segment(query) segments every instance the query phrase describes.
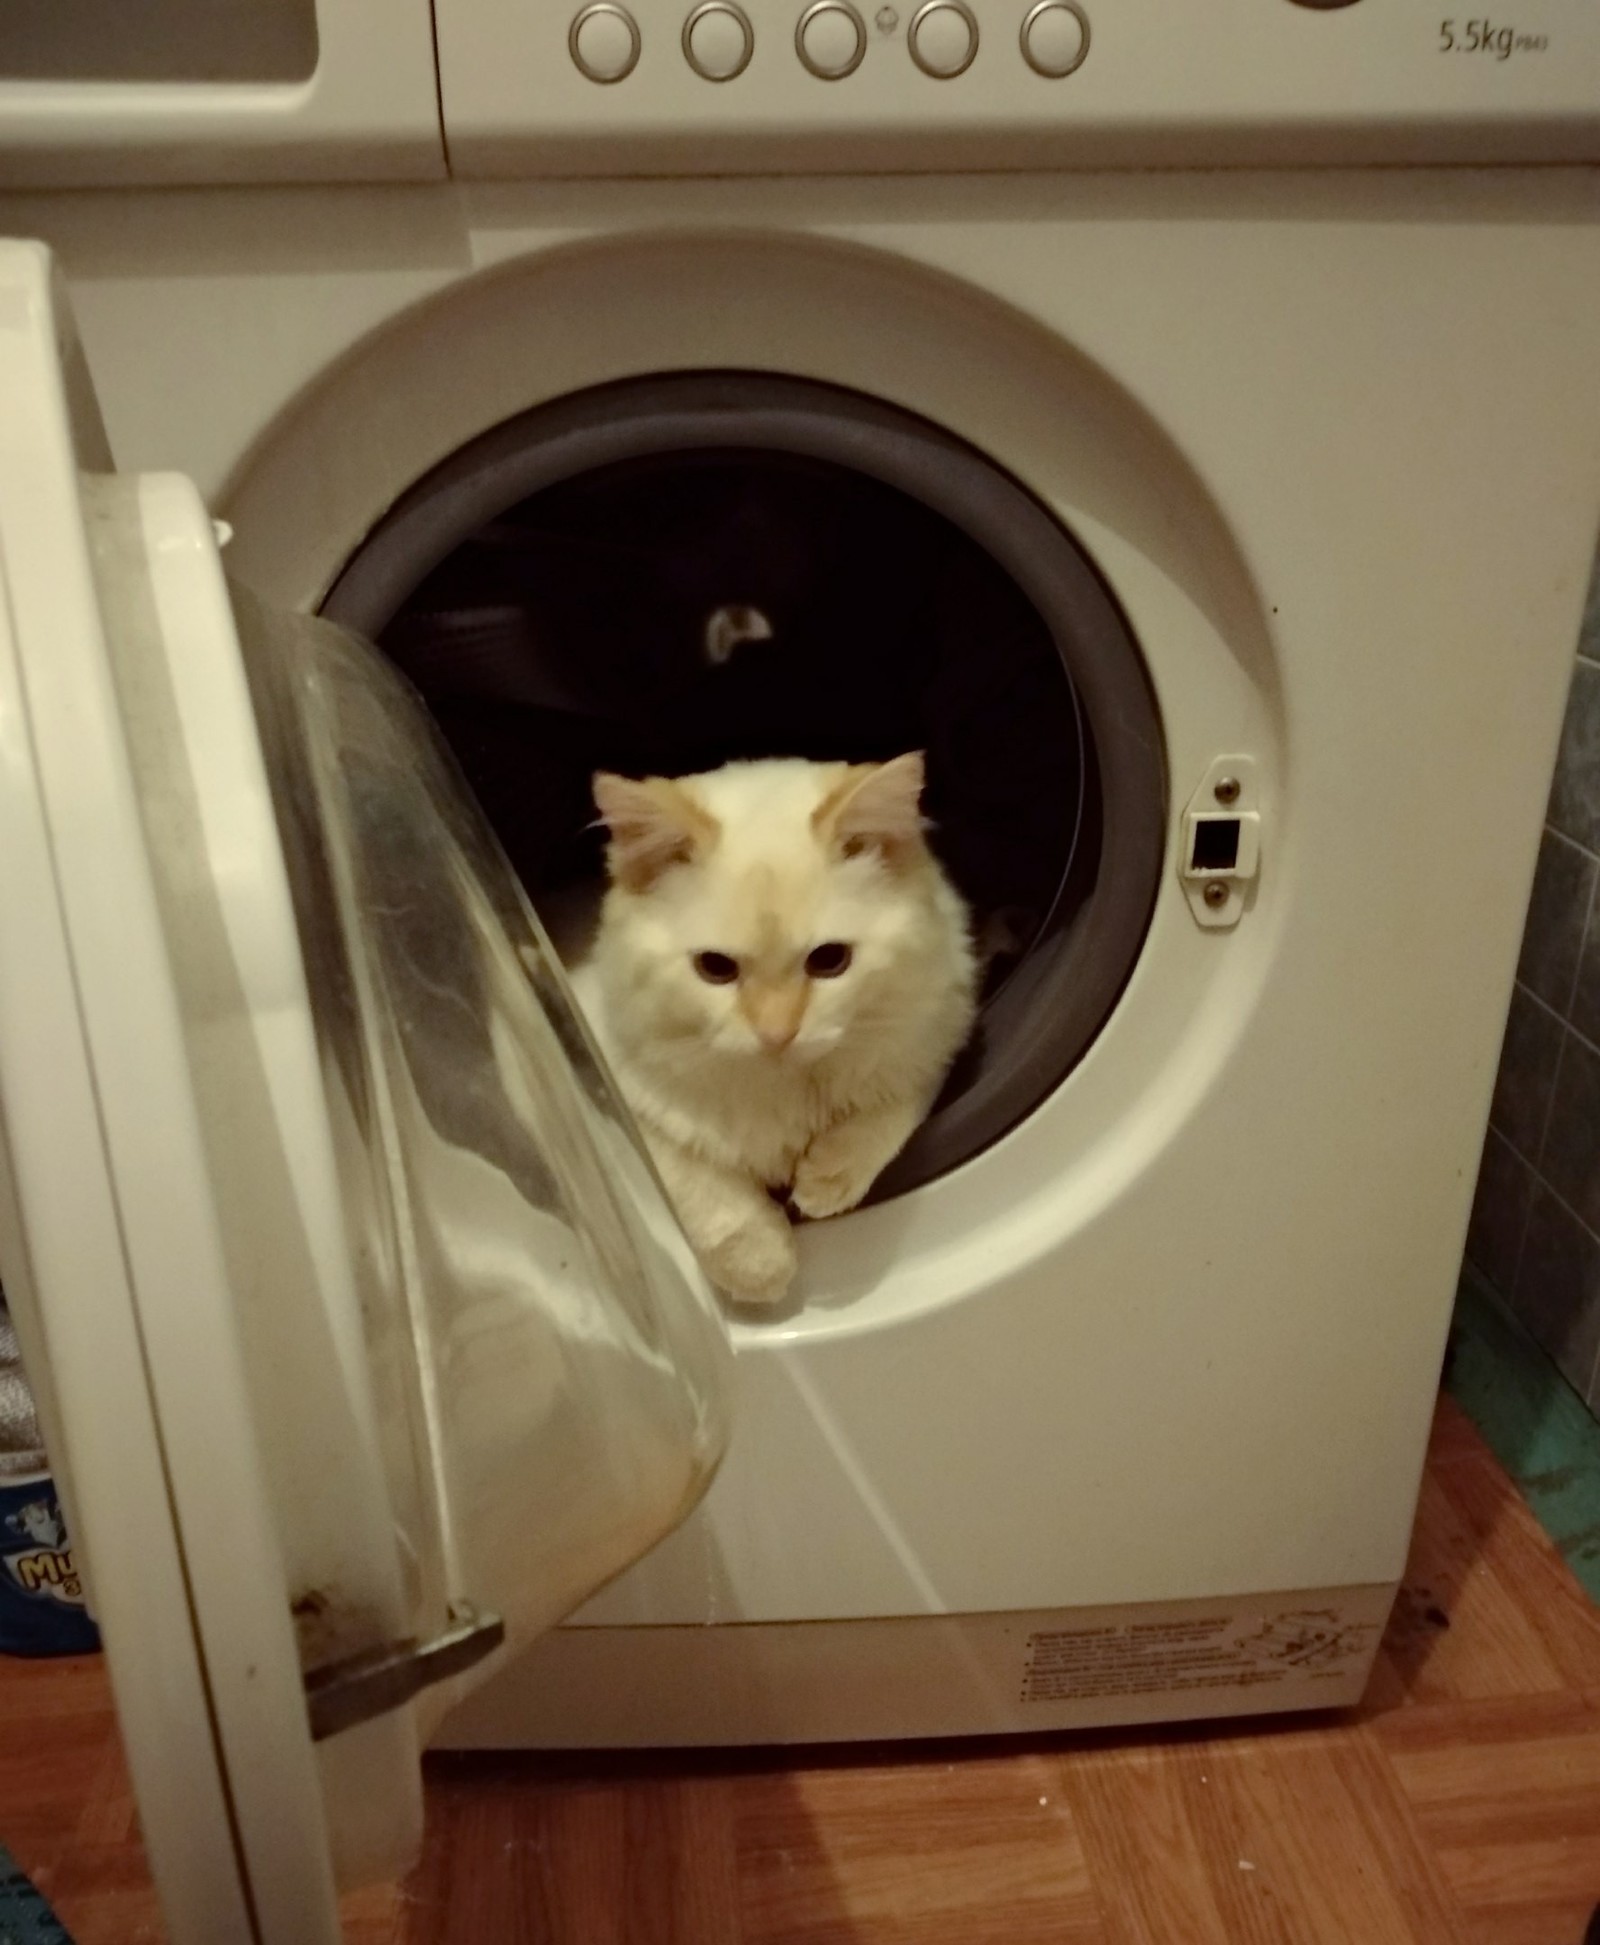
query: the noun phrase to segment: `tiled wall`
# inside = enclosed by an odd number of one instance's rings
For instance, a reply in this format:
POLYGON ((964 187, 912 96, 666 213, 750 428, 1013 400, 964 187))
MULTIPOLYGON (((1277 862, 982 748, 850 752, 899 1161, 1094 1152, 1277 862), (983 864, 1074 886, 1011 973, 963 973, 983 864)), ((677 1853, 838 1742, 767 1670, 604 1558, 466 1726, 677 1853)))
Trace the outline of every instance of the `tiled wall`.
POLYGON ((1600 562, 1596 559, 1505 1041, 1468 1244, 1468 1256, 1510 1304, 1600 1416, 1600 888, 1600 562))

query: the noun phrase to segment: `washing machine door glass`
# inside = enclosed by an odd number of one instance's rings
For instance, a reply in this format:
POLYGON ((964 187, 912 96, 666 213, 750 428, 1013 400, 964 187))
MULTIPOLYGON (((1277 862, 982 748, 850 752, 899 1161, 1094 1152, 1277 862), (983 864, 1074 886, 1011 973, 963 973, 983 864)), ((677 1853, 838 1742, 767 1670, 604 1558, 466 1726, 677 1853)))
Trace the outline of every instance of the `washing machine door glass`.
POLYGON ((338 1938, 336 1887, 403 1870, 419 1830, 418 1748, 449 1699, 665 1535, 704 1491, 725 1442, 730 1374, 725 1330, 513 876, 410 693, 371 649, 325 623, 267 613, 225 583, 212 526, 187 481, 113 474, 63 299, 42 249, 0 244, 0 1175, 0 1262, 110 1666, 146 1838, 175 1945, 250 1939, 300 1945, 338 1938))

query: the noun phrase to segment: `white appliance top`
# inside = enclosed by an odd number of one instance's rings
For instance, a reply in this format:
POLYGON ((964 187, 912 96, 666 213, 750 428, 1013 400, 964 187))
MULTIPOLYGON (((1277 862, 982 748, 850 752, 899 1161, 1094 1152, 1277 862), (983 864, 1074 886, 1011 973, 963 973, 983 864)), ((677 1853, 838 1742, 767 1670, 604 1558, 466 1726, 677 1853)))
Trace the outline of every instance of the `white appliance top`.
POLYGON ((1153 0, 547 0, 262 0, 250 35, 207 50, 192 0, 139 9, 139 34, 113 30, 127 11, 101 0, 64 9, 45 0, 13 0, 0 50, 0 173, 35 184, 413 179, 518 175, 1253 165, 1600 161, 1600 10, 1586 0, 1519 0, 1506 12, 1455 13, 1405 0, 1216 0, 1176 7, 1153 0))

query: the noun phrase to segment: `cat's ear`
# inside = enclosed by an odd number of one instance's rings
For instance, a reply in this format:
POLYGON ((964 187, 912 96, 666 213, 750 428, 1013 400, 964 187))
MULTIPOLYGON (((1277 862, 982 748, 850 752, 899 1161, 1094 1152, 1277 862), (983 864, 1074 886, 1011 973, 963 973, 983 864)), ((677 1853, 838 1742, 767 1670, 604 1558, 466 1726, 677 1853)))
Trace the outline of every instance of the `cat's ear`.
POLYGON ((925 822, 919 806, 925 779, 925 758, 921 751, 902 755, 882 764, 852 766, 842 781, 814 811, 812 821, 817 833, 847 856, 876 849, 893 864, 920 850, 925 822))
POLYGON ((609 834, 607 861, 613 881, 634 892, 647 890, 671 865, 690 861, 710 846, 718 834, 718 822, 673 781, 662 778, 632 779, 601 771, 592 777, 593 798, 609 834))

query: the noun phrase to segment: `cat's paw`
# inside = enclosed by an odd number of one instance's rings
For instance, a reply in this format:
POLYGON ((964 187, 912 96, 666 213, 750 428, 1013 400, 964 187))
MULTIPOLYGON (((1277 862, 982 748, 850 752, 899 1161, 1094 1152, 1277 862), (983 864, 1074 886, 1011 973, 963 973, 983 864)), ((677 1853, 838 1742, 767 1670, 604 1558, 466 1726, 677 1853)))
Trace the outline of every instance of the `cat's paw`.
POLYGON ((880 1170, 877 1155, 863 1156, 857 1146, 838 1131, 819 1137, 800 1160, 789 1196, 794 1208, 807 1218, 822 1219, 848 1212, 864 1198, 880 1170))
POLYGON ((770 1305, 779 1302, 788 1290, 798 1267, 797 1251, 789 1227, 780 1217, 778 1224, 747 1224, 702 1254, 707 1275, 734 1302, 755 1305, 770 1305))

